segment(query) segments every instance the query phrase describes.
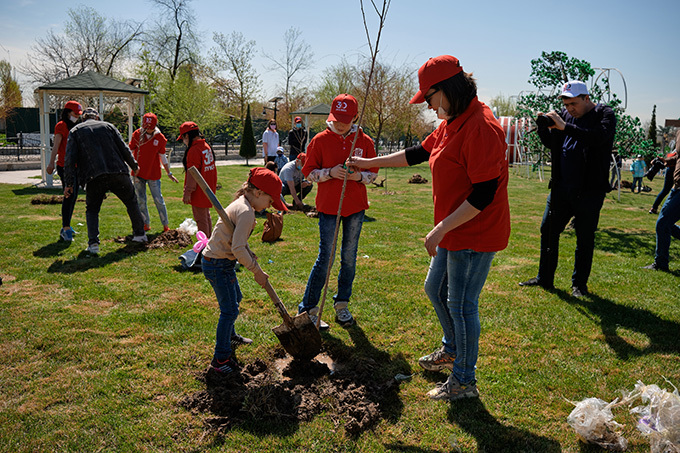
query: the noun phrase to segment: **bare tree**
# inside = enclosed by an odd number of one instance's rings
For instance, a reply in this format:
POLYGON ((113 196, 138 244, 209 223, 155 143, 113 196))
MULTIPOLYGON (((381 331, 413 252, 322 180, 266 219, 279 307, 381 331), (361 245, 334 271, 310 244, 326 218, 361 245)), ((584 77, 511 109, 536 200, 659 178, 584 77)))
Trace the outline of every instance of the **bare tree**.
POLYGON ((142 24, 134 21, 118 21, 104 18, 95 9, 88 7, 68 10, 69 20, 65 23, 63 35, 50 30, 45 38, 37 38, 28 59, 28 64, 21 68, 34 83, 50 83, 63 78, 73 76, 91 70, 110 76, 117 76, 129 59, 132 47, 142 35, 142 24))
POLYGON ((289 109, 291 86, 294 82, 294 77, 299 73, 310 68, 313 63, 313 53, 310 46, 301 38, 302 32, 296 28, 292 27, 285 32, 284 39, 285 49, 280 51, 281 57, 277 57, 264 53, 265 57, 272 61, 274 65, 269 69, 279 71, 283 73, 285 81, 284 100, 287 109, 289 109))
POLYGON ((345 93, 351 94, 356 96, 358 91, 355 81, 357 72, 357 67, 348 62, 344 57, 337 65, 327 68, 323 71, 321 83, 315 92, 315 95, 318 101, 330 105, 332 101, 338 94, 345 93))
POLYGON ((233 78, 233 82, 222 80, 219 86, 231 94, 239 104, 239 114, 242 122, 245 117, 246 106, 254 100, 260 88, 259 76, 251 64, 254 55, 256 42, 252 40, 247 42, 242 33, 233 31, 228 37, 221 33, 214 33, 213 39, 217 46, 210 51, 211 58, 218 70, 224 70, 233 78))
POLYGON ((192 0, 149 0, 158 9, 160 17, 153 30, 148 33, 148 44, 151 56, 156 65, 167 71, 174 82, 180 68, 186 64, 196 64, 198 60, 198 54, 199 36, 194 32, 195 17, 189 5, 192 0))

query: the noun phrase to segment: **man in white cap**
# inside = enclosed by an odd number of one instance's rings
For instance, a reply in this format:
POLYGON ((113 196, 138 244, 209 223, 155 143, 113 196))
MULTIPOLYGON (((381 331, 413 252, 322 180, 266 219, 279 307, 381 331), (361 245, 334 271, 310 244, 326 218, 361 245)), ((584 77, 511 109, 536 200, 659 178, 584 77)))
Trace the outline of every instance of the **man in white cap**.
POLYGON ((573 216, 577 241, 572 279, 572 296, 581 297, 587 293, 587 283, 591 271, 595 236, 601 210, 606 193, 611 189, 608 180, 610 158, 615 134, 616 120, 613 110, 605 105, 592 102, 586 84, 581 81, 570 81, 565 83, 559 95, 565 107, 560 112, 552 111, 544 115, 540 114, 537 121, 539 138, 544 145, 551 150, 552 162, 551 192, 548 196, 541 227, 540 262, 537 276, 521 283, 520 286, 540 286, 546 289, 554 289, 554 276, 557 266, 560 235, 573 216))

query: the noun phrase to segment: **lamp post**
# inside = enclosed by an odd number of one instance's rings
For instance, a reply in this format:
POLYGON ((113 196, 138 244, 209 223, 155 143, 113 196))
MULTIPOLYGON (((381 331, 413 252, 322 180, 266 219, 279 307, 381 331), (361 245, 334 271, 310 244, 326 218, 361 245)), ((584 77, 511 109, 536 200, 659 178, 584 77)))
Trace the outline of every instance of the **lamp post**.
POLYGON ((278 109, 277 108, 277 104, 281 99, 282 101, 283 97, 275 97, 271 99, 267 102, 274 103, 274 107, 273 108, 264 106, 263 107, 262 115, 266 115, 266 109, 273 110, 274 114, 274 119, 276 122, 277 113, 278 109))

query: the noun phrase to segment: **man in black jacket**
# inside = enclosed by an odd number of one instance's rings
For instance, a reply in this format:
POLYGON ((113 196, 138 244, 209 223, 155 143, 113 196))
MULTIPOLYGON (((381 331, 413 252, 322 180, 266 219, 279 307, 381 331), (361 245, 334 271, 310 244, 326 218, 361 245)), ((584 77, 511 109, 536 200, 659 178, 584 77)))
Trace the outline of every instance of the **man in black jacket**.
POLYGON ((581 297, 587 293, 587 283, 591 271, 595 236, 601 210, 606 193, 611 189, 608 179, 610 155, 612 151, 616 124, 615 114, 609 106, 592 103, 586 84, 580 81, 570 81, 564 85, 560 94, 564 107, 560 113, 553 111, 538 117, 538 134, 543 144, 551 150, 552 164, 551 192, 548 197, 541 227, 541 239, 539 269, 537 277, 521 282, 521 286, 540 286, 551 290, 554 286, 554 276, 558 260, 559 236, 573 216, 577 241, 572 279, 572 296, 581 297))
POLYGON ((307 133, 305 130, 301 117, 295 117, 293 127, 289 133, 288 138, 288 142, 290 147, 289 158, 289 162, 294 162, 299 154, 305 151, 305 146, 307 142, 307 133))
POLYGON ((99 253, 99 212, 107 191, 113 192, 125 205, 132 224, 134 242, 146 242, 147 238, 144 231, 144 222, 140 212, 130 176, 130 169, 137 173, 138 165, 116 127, 107 122, 99 121, 99 113, 94 108, 88 108, 82 113, 83 122, 71 128, 65 154, 64 196, 68 196, 73 189, 74 176, 77 170, 78 181, 86 185, 86 217, 88 233, 88 244, 87 251, 95 255, 99 253))

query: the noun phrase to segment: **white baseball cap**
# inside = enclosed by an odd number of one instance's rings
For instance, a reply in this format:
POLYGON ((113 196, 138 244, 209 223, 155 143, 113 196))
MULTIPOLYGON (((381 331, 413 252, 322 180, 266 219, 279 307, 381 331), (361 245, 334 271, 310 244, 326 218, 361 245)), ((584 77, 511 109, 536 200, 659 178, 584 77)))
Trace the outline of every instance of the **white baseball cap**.
POLYGON ((571 98, 576 97, 582 95, 589 95, 587 87, 585 83, 580 81, 575 80, 573 81, 569 81, 563 85, 559 98, 566 97, 571 98))

